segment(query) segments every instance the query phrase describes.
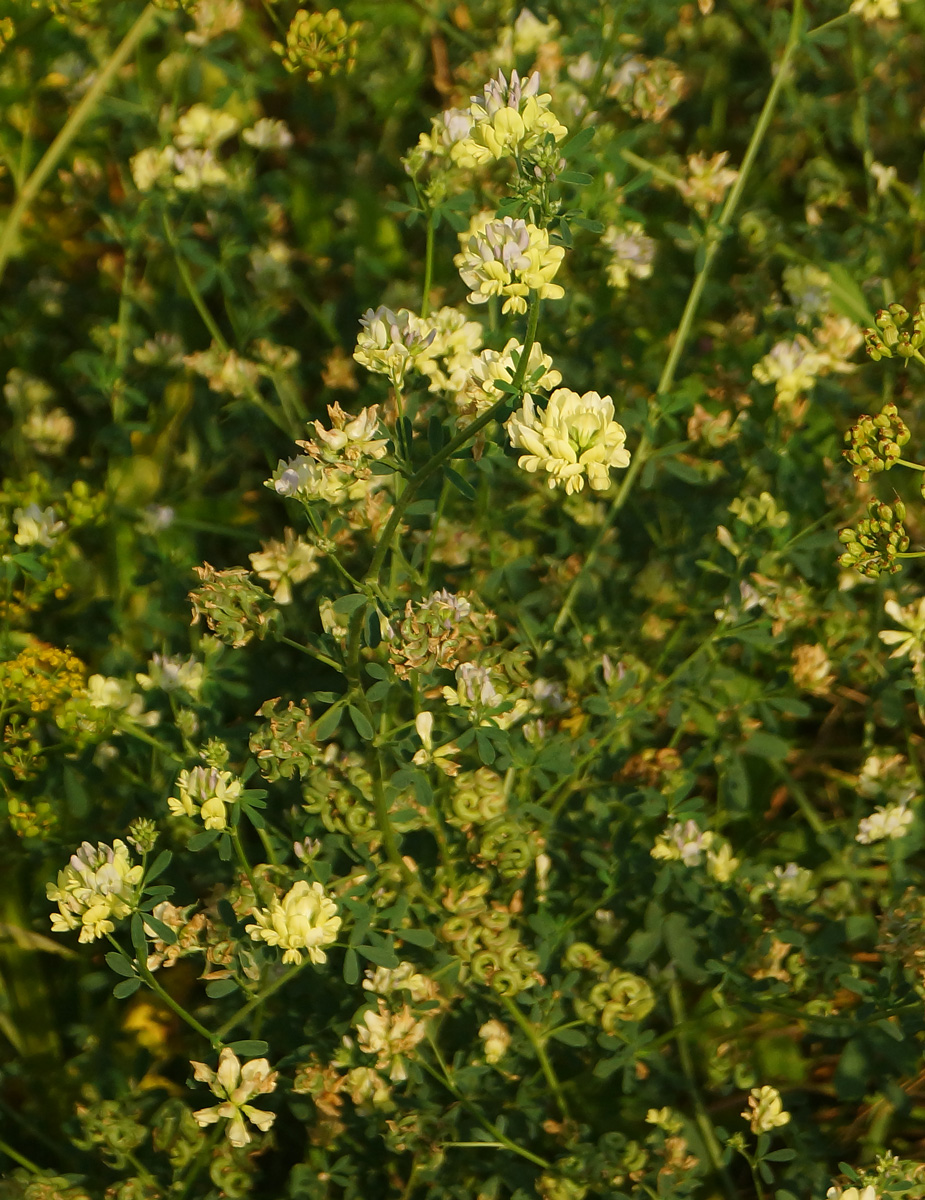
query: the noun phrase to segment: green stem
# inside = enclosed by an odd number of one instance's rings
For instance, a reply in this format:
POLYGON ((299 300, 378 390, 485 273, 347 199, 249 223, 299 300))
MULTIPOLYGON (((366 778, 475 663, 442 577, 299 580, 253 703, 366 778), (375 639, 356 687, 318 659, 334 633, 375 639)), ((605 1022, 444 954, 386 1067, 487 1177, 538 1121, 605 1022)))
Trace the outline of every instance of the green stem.
POLYGON ((433 1039, 429 1037, 429 1042, 443 1074, 438 1073, 422 1058, 418 1060, 419 1064, 451 1093, 461 1106, 473 1115, 480 1125, 494 1137, 499 1144, 540 1167, 549 1170, 550 1163, 522 1147, 502 1133, 493 1123, 484 1116, 478 1108, 464 1097, 452 1082, 446 1065, 433 1039))
POLYGON ((230 836, 239 864, 245 875, 257 903, 262 903, 263 899, 251 867, 244 850, 237 826, 231 826, 229 830, 230 836))
POLYGON ((296 964, 261 991, 221 1025, 216 1034, 217 1039, 222 1040, 268 998, 281 988, 301 971, 309 960, 307 958, 296 964))
POLYGON ((166 212, 161 215, 166 239, 171 249, 179 275, 192 302, 213 340, 222 352, 228 354, 231 348, 217 324, 192 276, 187 263, 182 254, 174 230, 166 212))
MULTIPOLYGON (((213 1034, 194 1017, 161 986, 140 956, 136 952, 135 965, 139 974, 145 982, 177 1016, 209 1042, 215 1050, 220 1050, 222 1046, 221 1038, 217 1035, 213 1034)), ((107 939, 120 955, 124 955, 124 951, 112 934, 106 934, 107 939)))
POLYGON ((46 180, 54 170, 122 66, 131 56, 158 16, 158 9, 148 3, 95 78, 91 86, 77 105, 32 172, 9 211, 0 236, 0 280, 2 280, 6 266, 13 253, 17 234, 25 216, 46 180))
MULTIPOLYGON (((657 417, 657 400, 672 389, 677 368, 689 338, 704 289, 720 246, 729 229, 774 112, 781 89, 789 72, 790 63, 799 41, 803 12, 803 0, 794 0, 789 34, 778 68, 753 132, 735 183, 728 196, 716 223, 708 227, 704 235, 705 245, 703 262, 694 280, 670 351, 661 374, 654 397, 650 404, 650 417, 657 417)), ((573 581, 554 624, 553 632, 558 633, 565 625, 585 577, 594 564, 610 526, 626 502, 639 469, 649 455, 651 442, 648 435, 644 432, 626 477, 591 546, 584 563, 573 581)))
POLYGON ((672 173, 627 149, 620 150, 620 156, 629 164, 636 167, 641 171, 650 172, 653 177, 673 187, 677 187, 683 182, 680 178, 672 173))
POLYGON ((914 470, 921 471, 925 471, 925 466, 905 460, 900 458, 900 459, 895 460, 895 465, 901 465, 914 470))
POLYGON ((434 225, 433 212, 428 209, 426 227, 425 261, 422 297, 421 317, 425 318, 429 315, 430 305, 430 294, 432 283, 434 252, 434 225))
POLYGON ((545 1077, 562 1116, 566 1120, 570 1119, 568 1108, 558 1079, 547 1054, 542 1040, 535 1027, 521 1012, 514 1000, 507 996, 502 996, 501 1001, 513 1019, 531 1043, 545 1077))
POLYGON ((292 647, 334 669, 340 673, 342 670, 342 665, 321 652, 298 642, 286 636, 278 637, 279 641, 292 647))
POLYGON ((0 1152, 21 1166, 37 1175, 42 1175, 42 1169, 30 1160, 18 1152, 5 1141, 0 1138, 0 1152))
POLYGON ((731 1199, 735 1197, 735 1189, 728 1172, 722 1161, 722 1150, 697 1084, 692 1057, 685 1030, 686 1018, 680 986, 674 978, 669 987, 669 1000, 680 1061, 694 1107, 696 1122, 714 1170, 721 1178, 724 1190, 731 1199))

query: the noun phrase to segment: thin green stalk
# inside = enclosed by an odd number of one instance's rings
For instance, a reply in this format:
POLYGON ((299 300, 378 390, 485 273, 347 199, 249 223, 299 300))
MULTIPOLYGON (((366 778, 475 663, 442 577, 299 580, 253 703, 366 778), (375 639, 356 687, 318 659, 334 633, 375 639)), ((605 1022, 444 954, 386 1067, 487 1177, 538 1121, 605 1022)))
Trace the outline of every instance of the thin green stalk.
POLYGON ((570 1116, 560 1083, 547 1054, 543 1042, 535 1027, 524 1015, 511 997, 501 996, 501 1001, 513 1019, 531 1043, 545 1077, 563 1118, 569 1120, 570 1116))
POLYGON ((206 304, 200 290, 193 279, 187 263, 181 252, 177 238, 166 212, 161 215, 165 236, 173 254, 177 269, 188 295, 213 340, 222 352, 227 354, 230 350, 230 346, 217 324, 206 304))
MULTIPOLYGON (((777 71, 752 134, 736 180, 727 198, 716 223, 709 225, 704 235, 705 243, 703 262, 694 279, 682 316, 650 406, 650 418, 657 418, 659 398, 671 390, 679 362, 686 347, 705 286, 720 246, 732 222, 771 120, 782 87, 789 72, 790 63, 799 42, 803 13, 803 0, 794 0, 789 34, 777 71)), ((554 624, 553 632, 557 634, 565 625, 585 577, 595 562, 609 528, 626 502, 641 466, 649 456, 651 443, 648 435, 644 433, 619 491, 598 531, 581 568, 573 581, 554 624)))
POLYGON ((281 988, 301 971, 309 960, 305 958, 302 962, 294 965, 256 995, 220 1026, 216 1034, 217 1039, 222 1040, 268 998, 281 988))
POLYGON ((42 1170, 37 1165, 17 1151, 1 1138, 0 1141, 0 1154, 4 1154, 13 1161, 28 1170, 37 1175, 42 1175, 42 1170))
POLYGON ((282 643, 288 645, 296 649, 322 663, 340 672, 342 671, 342 665, 321 652, 285 636, 277 638, 282 643))
POLYGON ((722 1150, 709 1115, 706 1110, 696 1079, 692 1057, 686 1034, 686 1015, 678 979, 673 979, 669 987, 669 1000, 674 1026, 675 1038, 684 1075, 686 1079, 694 1108, 696 1122, 712 1165, 721 1180, 726 1194, 733 1200, 736 1194, 734 1185, 722 1160, 722 1150))
POLYGON ((431 1048, 441 1068, 442 1074, 438 1073, 422 1058, 417 1061, 430 1075, 445 1087, 458 1102, 465 1109, 496 1139, 499 1145, 504 1147, 542 1168, 547 1169, 551 1166, 549 1162, 525 1149, 502 1133, 493 1123, 484 1116, 478 1108, 464 1097, 452 1082, 448 1069, 433 1039, 428 1037, 431 1048))
POLYGON ((677 187, 682 181, 679 177, 627 149, 622 149, 620 154, 624 161, 636 167, 640 170, 650 172, 653 177, 673 187, 677 187))
MULTIPOLYGON (((161 986, 140 956, 136 954, 135 965, 139 974, 144 981, 177 1016, 209 1042, 217 1051, 223 1047, 220 1037, 212 1033, 194 1017, 161 986)), ((124 954, 123 948, 111 934, 106 934, 107 939, 120 955, 124 954)))
POLYGON ((232 826, 229 831, 233 847, 240 866, 244 873, 257 903, 261 903, 263 899, 251 867, 244 850, 237 826, 232 826))
POLYGON ((421 315, 424 319, 429 315, 430 307, 430 294, 432 283, 434 255, 434 219, 432 210, 428 210, 426 225, 425 260, 421 315))
POLYGON ((148 3, 95 78, 93 83, 75 108, 34 169, 12 205, 0 235, 0 280, 2 280, 6 266, 13 253, 18 232, 23 220, 46 180, 50 176, 119 71, 148 32, 158 16, 158 9, 148 3))

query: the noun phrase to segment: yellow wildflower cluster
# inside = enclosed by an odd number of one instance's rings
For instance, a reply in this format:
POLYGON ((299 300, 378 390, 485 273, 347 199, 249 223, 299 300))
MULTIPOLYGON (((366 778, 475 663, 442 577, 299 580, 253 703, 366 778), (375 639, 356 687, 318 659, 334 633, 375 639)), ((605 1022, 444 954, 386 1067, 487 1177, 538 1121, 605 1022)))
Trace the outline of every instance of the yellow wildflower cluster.
POLYGON ((480 95, 473 98, 467 112, 471 125, 467 136, 453 142, 449 148, 450 156, 457 166, 471 168, 507 157, 527 158, 544 144, 548 134, 558 144, 568 132, 550 110, 552 98, 549 93, 539 94, 540 73, 536 72, 523 82, 515 69, 508 81, 502 72, 487 84, 480 95))
MULTIPOLYGON (((514 361, 514 354, 522 355, 524 347, 516 338, 511 338, 501 351, 486 349, 474 358, 463 390, 456 396, 457 404, 466 412, 481 413, 500 399, 503 393, 496 385, 500 382, 512 384, 517 368, 514 361)), ((561 373, 553 368, 551 356, 544 354, 539 342, 534 342, 530 349, 524 381, 528 386, 546 391, 561 383, 561 373)))
POLYGON ((198 1110, 192 1114, 199 1125, 203 1128, 225 1118, 229 1122, 225 1130, 228 1141, 235 1147, 243 1147, 252 1140, 245 1121, 245 1117, 262 1132, 268 1130, 275 1120, 276 1113, 254 1107, 249 1101, 261 1095, 272 1092, 276 1087, 277 1072, 271 1070, 266 1058, 253 1059, 243 1065, 230 1048, 226 1047, 221 1052, 217 1071, 200 1062, 191 1062, 196 1080, 207 1083, 221 1102, 213 1107, 198 1110))
POLYGON ((189 770, 182 770, 177 780, 177 796, 169 797, 167 803, 172 816, 200 817, 206 829, 225 830, 227 826, 227 808, 237 800, 242 790, 242 783, 229 772, 213 767, 197 766, 189 770))
POLYGON ((57 933, 80 928, 79 942, 90 942, 114 931, 115 921, 128 915, 135 905, 137 889, 143 874, 142 865, 132 865, 128 848, 122 840, 116 840, 113 845, 84 843, 71 857, 68 865, 58 873, 56 883, 46 884, 47 899, 58 903, 59 912, 51 916, 52 929, 57 933))
POLYGON ((302 950, 306 951, 311 962, 317 964, 324 963, 327 957, 323 947, 335 942, 341 923, 335 902, 326 896, 322 884, 297 881, 281 900, 273 898, 268 909, 256 910, 253 914, 256 924, 247 925, 246 930, 253 940, 283 948, 283 963, 299 963, 302 959, 302 950))
POLYGON ((461 253, 453 258, 463 281, 471 291, 467 301, 473 304, 486 303, 491 296, 505 296, 502 312, 526 313, 528 295, 532 289, 540 299, 562 299, 565 289, 552 281, 560 266, 565 252, 563 247, 550 245, 547 231, 522 220, 509 217, 496 218, 483 214, 474 219, 461 253))
POLYGON ((87 669, 79 658, 66 649, 61 649, 35 639, 30 639, 30 644, 13 659, 0 663, 0 691, 7 699, 35 713, 45 712, 84 690, 87 669))
POLYGON ((551 396, 545 410, 538 410, 529 395, 525 396, 522 407, 505 423, 513 447, 527 451, 518 461, 519 466, 532 473, 542 469, 547 473, 549 488, 563 486, 568 494, 582 491, 586 479, 593 490, 604 491, 611 485, 610 468, 627 468, 631 456, 625 448, 625 429, 614 420, 614 405, 611 397, 589 392, 581 396, 566 388, 558 388, 551 396))
POLYGON ((355 22, 348 25, 337 7, 324 12, 310 12, 300 8, 293 18, 286 35, 286 45, 275 42, 271 46, 283 58, 283 65, 288 72, 305 72, 308 82, 317 82, 326 75, 334 75, 343 70, 348 73, 354 68, 357 45, 356 37, 361 25, 355 22))

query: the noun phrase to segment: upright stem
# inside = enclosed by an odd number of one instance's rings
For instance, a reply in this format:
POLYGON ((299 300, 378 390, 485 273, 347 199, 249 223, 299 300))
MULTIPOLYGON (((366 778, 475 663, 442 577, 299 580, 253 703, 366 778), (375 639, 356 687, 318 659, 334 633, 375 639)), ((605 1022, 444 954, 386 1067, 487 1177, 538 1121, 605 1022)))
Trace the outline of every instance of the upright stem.
POLYGON ((426 225, 425 262, 421 313, 421 317, 425 318, 429 315, 430 305, 430 294, 432 283, 434 252, 434 220, 432 210, 428 210, 426 225))
POLYGON ((547 1054, 542 1040, 535 1027, 522 1013, 513 999, 502 995, 501 1000, 508 1012, 529 1040, 562 1116, 566 1120, 570 1119, 568 1108, 558 1079, 547 1054))
MULTIPOLYGON (((799 43, 803 12, 803 0, 794 0, 789 34, 778 68, 753 132, 737 177, 715 224, 711 224, 704 233, 705 246, 702 264, 694 280, 667 359, 650 406, 650 417, 658 417, 657 400, 672 388, 679 363, 689 338, 705 286, 720 246, 729 229, 771 120, 794 53, 799 43)), ((572 583, 554 625, 553 633, 560 632, 568 618, 585 577, 595 562, 607 532, 628 498, 639 470, 651 454, 651 439, 648 433, 643 433, 624 481, 597 533, 582 567, 572 583)))
POLYGON ((156 19, 159 10, 149 3, 143 10, 94 80, 34 169, 10 209, 0 237, 0 281, 14 249, 16 236, 26 214, 48 177, 56 167, 120 69, 131 56, 156 19))

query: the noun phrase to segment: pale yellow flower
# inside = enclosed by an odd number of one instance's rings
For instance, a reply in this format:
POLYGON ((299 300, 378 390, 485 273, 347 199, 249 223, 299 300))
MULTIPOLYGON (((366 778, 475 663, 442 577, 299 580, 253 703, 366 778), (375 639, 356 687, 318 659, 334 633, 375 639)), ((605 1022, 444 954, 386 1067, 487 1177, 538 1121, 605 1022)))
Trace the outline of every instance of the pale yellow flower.
POLYGON ((325 963, 327 957, 323 948, 335 942, 342 921, 338 915, 336 903, 326 895, 321 884, 298 881, 281 900, 273 899, 268 909, 255 910, 252 915, 257 923, 246 926, 246 930, 253 940, 280 947, 285 951, 283 963, 301 963, 303 949, 313 964, 325 963))
POLYGON ((748 1100, 748 1108, 740 1114, 750 1122, 751 1131, 755 1134, 767 1133, 790 1122, 792 1116, 783 1109, 782 1100, 778 1090, 767 1085, 757 1088, 751 1088, 748 1100))
POLYGON ((563 247, 550 245, 547 231, 520 219, 504 217, 477 223, 481 226, 471 233, 462 252, 454 257, 454 261, 464 282, 470 290, 468 301, 473 304, 486 303, 491 296, 505 296, 502 312, 526 313, 528 296, 532 289, 539 298, 558 299, 564 297, 564 288, 552 282, 565 254, 563 247))
POLYGON ((907 834, 914 818, 912 812, 903 804, 891 804, 886 806, 878 806, 869 817, 861 819, 855 840, 862 844, 871 844, 882 840, 902 838, 907 834))
POLYGON ((358 1044, 365 1053, 378 1055, 376 1065, 379 1070, 388 1070, 389 1079, 394 1083, 407 1078, 407 1068, 404 1060, 425 1037, 426 1027, 424 1022, 417 1019, 406 1005, 397 1013, 392 1013, 384 1001, 379 999, 377 1011, 368 1010, 363 1017, 364 1025, 358 1028, 358 1044))
POLYGON ((276 1114, 253 1106, 248 1101, 276 1089, 277 1072, 271 1071, 268 1060, 264 1058, 249 1061, 243 1065, 230 1048, 224 1047, 221 1053, 217 1070, 213 1070, 201 1062, 191 1061, 195 1079, 208 1084, 221 1103, 213 1107, 201 1109, 192 1114, 202 1128, 224 1119, 229 1120, 224 1133, 234 1147, 242 1147, 251 1142, 252 1138, 245 1122, 245 1117, 262 1132, 266 1132, 274 1122, 276 1114))
POLYGON ((552 98, 548 93, 539 94, 539 75, 536 71, 528 80, 522 81, 515 70, 508 81, 502 72, 487 84, 479 96, 473 97, 468 112, 472 127, 467 136, 457 140, 449 147, 455 165, 470 168, 507 157, 525 157, 539 147, 550 134, 557 143, 563 139, 568 131, 550 110, 552 98))
MULTIPOLYGON (((473 359, 463 387, 457 397, 457 403, 464 408, 471 404, 478 414, 498 401, 504 393, 495 386, 498 382, 512 383, 517 370, 513 356, 523 354, 523 345, 515 338, 511 338, 501 351, 486 349, 473 359)), ((531 347, 524 379, 531 387, 546 391, 555 387, 561 382, 561 373, 553 368, 551 356, 544 354, 539 343, 535 341, 531 347)))
POLYGON ((900 606, 895 599, 887 600, 884 605, 885 612, 898 624, 905 627, 905 631, 895 630, 884 630, 879 633, 879 637, 886 645, 895 647, 889 657, 896 658, 908 656, 914 666, 920 666, 925 660, 925 596, 916 602, 907 606, 900 606))
POLYGON ((558 388, 551 396, 545 410, 537 410, 530 396, 525 396, 522 408, 513 414, 506 424, 513 447, 528 451, 518 461, 519 466, 532 473, 542 469, 547 473, 549 488, 563 486, 568 494, 581 491, 586 479, 593 490, 602 491, 611 486, 610 469, 628 467, 631 457, 625 446, 625 429, 614 420, 614 406, 611 397, 588 392, 581 396, 567 388, 558 388))
POLYGON ((115 921, 128 915, 135 907, 138 886, 142 878, 142 865, 132 865, 128 849, 124 842, 117 840, 111 846, 101 843, 95 847, 85 841, 71 857, 67 866, 58 873, 56 882, 46 884, 46 897, 58 904, 59 913, 51 915, 52 928, 56 933, 80 928, 79 942, 90 942, 114 931, 115 921))
POLYGON ((228 828, 227 813, 228 806, 236 802, 242 790, 242 781, 233 777, 230 772, 200 765, 188 770, 181 771, 176 782, 177 796, 170 796, 167 802, 170 813, 175 816, 199 817, 203 821, 205 828, 223 831, 228 828))
POLYGON ((292 586, 302 582, 318 571, 315 548, 295 535, 292 529, 286 528, 283 542, 275 539, 262 544, 262 550, 248 555, 253 569, 257 577, 267 581, 277 603, 283 605, 291 603, 293 597, 292 586))
POLYGON ((479 1028, 478 1034, 483 1043, 486 1062, 490 1064, 495 1064, 507 1053, 512 1039, 509 1029, 500 1021, 496 1019, 490 1019, 479 1028))

